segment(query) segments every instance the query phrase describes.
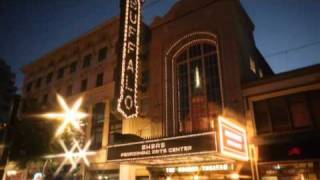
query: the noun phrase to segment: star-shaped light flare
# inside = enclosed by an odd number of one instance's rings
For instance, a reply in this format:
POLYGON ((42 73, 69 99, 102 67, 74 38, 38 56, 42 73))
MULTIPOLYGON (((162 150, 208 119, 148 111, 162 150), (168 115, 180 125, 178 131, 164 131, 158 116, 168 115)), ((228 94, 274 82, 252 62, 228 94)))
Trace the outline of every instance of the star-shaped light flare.
POLYGON ((90 165, 90 163, 87 157, 88 156, 93 155, 96 153, 92 151, 88 151, 89 148, 91 144, 91 141, 88 141, 82 149, 79 143, 76 139, 73 139, 73 144, 69 151, 64 142, 65 141, 59 140, 59 144, 60 144, 64 151, 64 153, 55 155, 48 155, 44 157, 47 158, 51 159, 56 158, 64 158, 62 162, 59 166, 55 172, 55 176, 56 174, 57 176, 64 166, 66 164, 69 162, 71 164, 71 168, 69 169, 69 173, 70 173, 75 169, 76 169, 78 163, 79 163, 82 159, 85 164, 85 165, 89 167, 90 165))
POLYGON ((63 122, 56 132, 56 136, 57 136, 61 135, 69 124, 73 127, 78 131, 82 132, 80 125, 80 120, 88 116, 87 115, 87 114, 78 110, 80 109, 83 99, 81 96, 79 99, 78 98, 71 108, 69 107, 63 97, 58 94, 57 93, 57 98, 59 105, 60 105, 64 112, 58 113, 49 113, 43 114, 43 117, 50 119, 56 119, 63 120, 63 122))

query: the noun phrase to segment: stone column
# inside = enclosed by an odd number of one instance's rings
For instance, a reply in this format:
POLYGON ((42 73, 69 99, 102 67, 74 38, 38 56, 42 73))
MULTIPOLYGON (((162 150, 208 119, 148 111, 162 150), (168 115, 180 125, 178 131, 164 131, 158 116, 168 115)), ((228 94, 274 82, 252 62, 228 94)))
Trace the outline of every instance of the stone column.
POLYGON ((120 170, 119 174, 120 172, 119 179, 122 180, 135 180, 136 178, 135 171, 135 167, 131 165, 120 165, 120 170))

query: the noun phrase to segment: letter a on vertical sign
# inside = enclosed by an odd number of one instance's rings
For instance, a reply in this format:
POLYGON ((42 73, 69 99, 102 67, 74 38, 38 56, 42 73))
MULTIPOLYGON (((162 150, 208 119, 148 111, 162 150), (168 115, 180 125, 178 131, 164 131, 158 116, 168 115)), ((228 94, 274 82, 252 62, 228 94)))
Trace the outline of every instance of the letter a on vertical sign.
POLYGON ((119 42, 122 42, 121 61, 121 71, 120 92, 117 103, 117 111, 121 113, 125 118, 130 118, 137 117, 138 113, 137 96, 137 82, 138 76, 139 56, 140 38, 141 4, 140 0, 121 0, 121 30, 123 34, 119 36, 121 37, 119 42))

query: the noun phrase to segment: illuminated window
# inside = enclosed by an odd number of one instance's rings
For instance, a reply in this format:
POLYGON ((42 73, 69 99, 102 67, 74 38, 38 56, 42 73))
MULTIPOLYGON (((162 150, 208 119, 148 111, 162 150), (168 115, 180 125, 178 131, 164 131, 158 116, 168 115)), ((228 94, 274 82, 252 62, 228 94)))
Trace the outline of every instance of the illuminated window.
POLYGON ((220 112, 221 104, 220 85, 218 65, 218 60, 216 48, 215 44, 203 43, 198 43, 190 46, 184 49, 177 57, 175 61, 176 71, 177 101, 178 99, 178 115, 176 125, 177 129, 180 133, 200 131, 208 130, 212 128, 213 122, 220 112))
POLYGON ((254 58, 253 60, 250 56, 250 68, 253 73, 256 73, 256 62, 255 64, 254 58))
POLYGON ((98 60, 99 62, 104 60, 105 58, 106 60, 107 54, 107 49, 105 46, 103 49, 102 47, 99 51, 98 60))
POLYGON ((259 70, 259 77, 262 78, 264 77, 263 71, 260 69, 259 70))
POLYGON ((93 139, 91 147, 92 149, 96 150, 100 148, 101 148, 102 143, 103 131, 104 119, 105 107, 105 103, 98 103, 94 105, 92 113, 92 123, 91 134, 93 139))

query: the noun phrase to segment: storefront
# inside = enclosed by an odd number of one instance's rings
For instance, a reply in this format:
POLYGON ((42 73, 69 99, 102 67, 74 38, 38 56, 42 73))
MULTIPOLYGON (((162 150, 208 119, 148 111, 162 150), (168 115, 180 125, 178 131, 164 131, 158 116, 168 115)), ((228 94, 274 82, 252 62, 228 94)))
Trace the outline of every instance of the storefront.
POLYGON ((259 165, 259 172, 262 180, 319 180, 320 169, 319 164, 320 166, 320 146, 316 139, 312 139, 308 138, 303 140, 303 139, 296 138, 295 142, 291 142, 281 143, 266 145, 261 145, 259 148, 259 156, 260 160, 259 165))

